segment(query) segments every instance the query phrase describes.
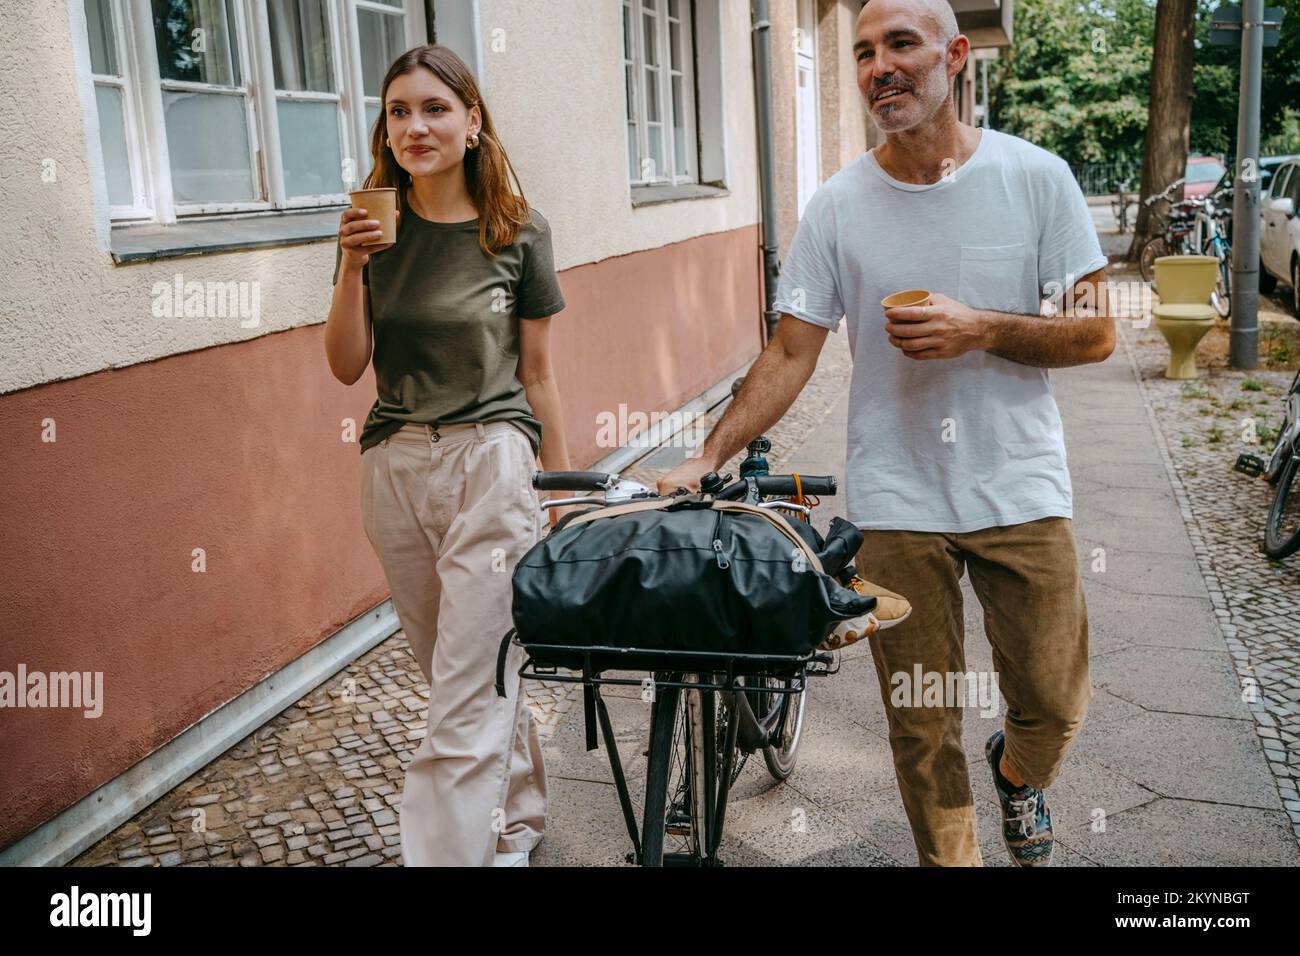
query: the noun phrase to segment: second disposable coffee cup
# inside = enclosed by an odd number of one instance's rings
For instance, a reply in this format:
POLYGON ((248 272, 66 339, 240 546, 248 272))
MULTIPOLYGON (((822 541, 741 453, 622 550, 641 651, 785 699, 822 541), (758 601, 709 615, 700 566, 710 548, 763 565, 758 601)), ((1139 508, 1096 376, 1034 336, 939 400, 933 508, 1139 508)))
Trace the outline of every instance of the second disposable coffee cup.
POLYGON ((396 242, 397 228, 397 190, 393 188, 374 188, 349 192, 352 207, 366 210, 367 218, 378 220, 382 231, 382 238, 363 245, 391 244, 396 242))
POLYGON ((931 293, 927 290, 919 289, 913 289, 894 293, 881 300, 881 304, 884 309, 929 305, 931 293))

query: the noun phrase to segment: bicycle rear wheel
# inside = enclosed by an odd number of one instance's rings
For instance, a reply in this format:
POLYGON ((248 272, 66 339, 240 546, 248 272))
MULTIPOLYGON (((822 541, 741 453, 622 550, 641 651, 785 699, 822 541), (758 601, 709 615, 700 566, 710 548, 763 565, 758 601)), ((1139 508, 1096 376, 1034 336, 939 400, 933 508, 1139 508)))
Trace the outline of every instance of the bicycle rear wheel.
MULTIPOLYGON (((677 726, 681 690, 675 687, 665 687, 657 689, 652 709, 651 729, 648 755, 642 835, 641 867, 663 867, 670 773, 674 754, 674 733, 677 726)), ((675 675, 668 675, 668 679, 675 679, 675 675)))
POLYGON ((1142 248, 1139 254, 1139 267, 1143 280, 1147 282, 1154 282, 1154 275, 1153 266, 1155 259, 1170 254, 1168 243, 1163 236, 1157 236, 1147 241, 1142 248))
MULTIPOLYGON (((716 845, 714 808, 718 805, 721 762, 718 758, 716 702, 715 691, 676 687, 657 688, 652 721, 643 823, 642 866, 701 865, 707 861, 716 845)), ((662 679, 686 684, 699 683, 699 675, 674 673, 662 675, 662 679)))

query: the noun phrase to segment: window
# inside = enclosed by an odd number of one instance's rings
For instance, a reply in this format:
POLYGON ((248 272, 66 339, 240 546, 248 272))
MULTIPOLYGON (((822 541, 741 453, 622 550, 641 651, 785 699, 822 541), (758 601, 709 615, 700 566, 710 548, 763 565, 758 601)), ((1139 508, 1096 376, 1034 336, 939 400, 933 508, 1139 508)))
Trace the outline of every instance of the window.
POLYGON ((1285 193, 1279 194, 1292 199, 1295 210, 1300 211, 1300 166, 1291 166, 1291 174, 1286 184, 1286 189, 1285 193))
POLYGON ((183 216, 341 204, 368 172, 369 132, 379 113, 379 88, 389 64, 402 52, 425 41, 424 0, 83 0, 111 215, 114 220, 151 219, 170 224, 183 216))
POLYGON ((1274 176, 1272 182, 1269 195, 1273 198, 1281 198, 1287 195, 1288 181, 1288 176, 1295 167, 1287 166, 1283 166, 1274 176))
POLYGON ((623 0, 623 66, 625 89, 629 181, 635 185, 669 185, 699 181, 694 76, 696 52, 693 36, 694 3, 690 0, 623 0))

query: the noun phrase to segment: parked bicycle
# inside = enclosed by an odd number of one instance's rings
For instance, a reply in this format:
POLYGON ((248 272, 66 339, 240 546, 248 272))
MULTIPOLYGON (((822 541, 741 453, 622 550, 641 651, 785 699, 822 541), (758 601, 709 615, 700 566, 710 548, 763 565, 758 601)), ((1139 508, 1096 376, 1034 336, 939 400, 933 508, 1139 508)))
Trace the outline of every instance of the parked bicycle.
MULTIPOLYGON (((603 738, 632 848, 628 861, 643 866, 681 865, 720 866, 719 852, 730 791, 750 755, 761 751, 770 776, 781 782, 793 772, 803 731, 808 678, 838 671, 835 653, 818 649, 799 655, 649 649, 568 643, 525 647, 529 655, 520 672, 523 677, 583 684, 588 750, 597 747, 597 730, 603 738), (601 687, 611 685, 639 686, 652 705, 644 802, 639 825, 601 687), (581 665, 573 668, 552 664, 564 654, 581 665)), ((712 473, 701 479, 701 495, 788 513, 792 524, 809 518, 816 496, 836 494, 837 484, 832 476, 768 475, 767 438, 752 442, 738 481, 712 473)), ((593 472, 540 472, 533 479, 540 490, 585 492, 582 496, 544 502, 543 507, 593 506, 604 508, 665 500, 656 491, 619 476, 593 472)), ((831 575, 832 537, 817 556, 831 575)), ((503 666, 507 642, 520 640, 508 635, 499 660, 503 666)), ((851 576, 854 547, 845 563, 851 576)), ((725 553, 715 542, 721 568, 725 553)))
POLYGON ((1218 261, 1218 272, 1215 289, 1211 293, 1211 303, 1220 318, 1228 318, 1231 313, 1231 250, 1227 234, 1227 223, 1231 218, 1231 207, 1219 207, 1211 194, 1195 203, 1191 246, 1201 254, 1215 257, 1218 261))
POLYGON ((1300 371, 1298 371, 1284 400, 1284 414, 1267 463, 1255 455, 1240 455, 1235 466, 1236 470, 1252 476, 1263 475, 1275 490, 1266 522, 1263 549, 1268 557, 1278 561, 1300 550, 1300 371))
POLYGON ((1155 220, 1152 238, 1145 243, 1140 251, 1138 259, 1141 275, 1146 282, 1154 281, 1153 266, 1155 259, 1163 256, 1192 254, 1199 252, 1193 244, 1192 238, 1197 202, 1193 200, 1185 200, 1175 203, 1172 199, 1173 194, 1185 181, 1180 178, 1171 183, 1160 193, 1150 196, 1143 200, 1143 205, 1152 209, 1151 215, 1155 220), (1167 211, 1162 210, 1163 205, 1169 206, 1167 211))
POLYGON ((1127 233, 1131 220, 1130 209, 1136 210, 1137 197, 1128 192, 1130 179, 1117 179, 1111 182, 1111 189, 1115 196, 1111 202, 1112 211, 1118 225, 1119 234, 1127 233))

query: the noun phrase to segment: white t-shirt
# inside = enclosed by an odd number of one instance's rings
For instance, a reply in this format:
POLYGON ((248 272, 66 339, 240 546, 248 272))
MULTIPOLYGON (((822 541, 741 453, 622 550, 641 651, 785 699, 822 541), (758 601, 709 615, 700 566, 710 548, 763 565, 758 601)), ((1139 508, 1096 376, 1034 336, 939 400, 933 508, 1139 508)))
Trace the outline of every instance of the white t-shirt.
POLYGON ((849 402, 846 490, 848 518, 860 528, 963 532, 1057 516, 1072 517, 1072 495, 1061 422, 1046 371, 976 350, 955 359, 913 360, 889 342, 880 300, 893 292, 916 288, 942 293, 972 307, 1039 316, 1042 299, 1106 265, 1084 197, 1065 161, 1019 138, 985 128, 975 153, 945 179, 930 185, 907 184, 889 177, 869 150, 822 185, 809 201, 781 273, 774 309, 833 331, 846 316, 853 363, 849 402))

